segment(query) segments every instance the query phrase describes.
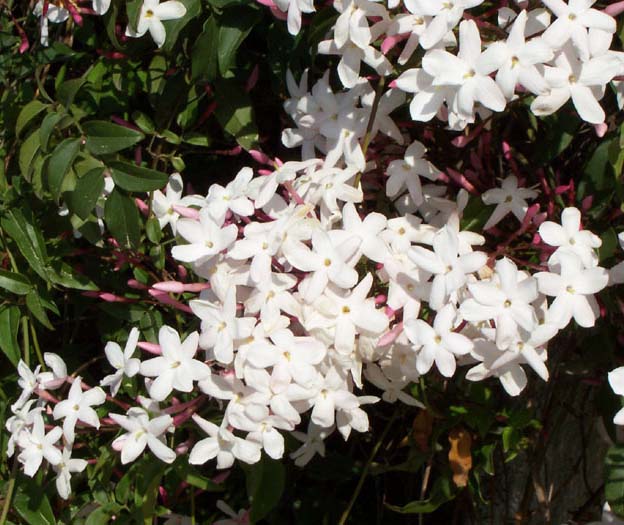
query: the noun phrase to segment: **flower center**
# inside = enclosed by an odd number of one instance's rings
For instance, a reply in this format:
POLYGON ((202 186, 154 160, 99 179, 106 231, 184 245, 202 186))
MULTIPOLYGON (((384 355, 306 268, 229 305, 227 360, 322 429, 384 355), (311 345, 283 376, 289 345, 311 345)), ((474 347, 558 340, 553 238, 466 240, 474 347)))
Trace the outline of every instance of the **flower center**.
POLYGON ((512 56, 511 61, 512 68, 513 67, 517 66, 519 62, 519 58, 517 56, 512 56))
POLYGON ((512 195, 508 195, 505 199, 504 203, 508 203, 512 202, 513 198, 513 196, 512 195))
POLYGON ((510 300, 505 300, 504 305, 505 308, 509 308, 511 305, 512 304, 510 300))
POLYGON ((174 369, 179 367, 181 364, 181 362, 180 361, 176 361, 171 364, 170 368, 174 369))
POLYGON ((209 248, 213 248, 214 247, 214 243, 211 241, 206 241, 205 244, 205 246, 209 248))
POLYGON ((327 257, 324 261, 324 265, 327 267, 331 266, 331 260, 328 258, 327 257))
POLYGON ((441 336, 437 335, 436 335, 434 339, 434 340, 436 344, 440 344, 442 340, 441 336))
POLYGON ((145 13, 145 18, 152 18, 154 16, 154 12, 150 9, 147 9, 145 13))
POLYGON ((476 74, 477 73, 473 70, 475 69, 470 69, 470 70, 466 72, 463 76, 464 79, 469 79, 475 76, 476 74))
POLYGON ((566 291, 571 294, 575 294, 575 289, 570 285, 569 284, 566 288, 566 291))
POLYGON ((349 306, 346 305, 342 307, 342 313, 346 314, 350 313, 351 310, 350 310, 349 306))

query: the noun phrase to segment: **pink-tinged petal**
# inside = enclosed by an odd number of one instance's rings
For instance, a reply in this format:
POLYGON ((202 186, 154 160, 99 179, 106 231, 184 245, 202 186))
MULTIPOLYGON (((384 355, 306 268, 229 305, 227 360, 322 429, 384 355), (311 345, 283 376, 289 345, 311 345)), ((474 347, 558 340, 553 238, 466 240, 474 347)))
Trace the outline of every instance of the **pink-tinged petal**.
POLYGON ((592 91, 589 87, 581 85, 577 83, 577 84, 571 86, 570 89, 571 96, 575 107, 580 117, 588 123, 597 124, 604 122, 605 118, 605 114, 592 91))

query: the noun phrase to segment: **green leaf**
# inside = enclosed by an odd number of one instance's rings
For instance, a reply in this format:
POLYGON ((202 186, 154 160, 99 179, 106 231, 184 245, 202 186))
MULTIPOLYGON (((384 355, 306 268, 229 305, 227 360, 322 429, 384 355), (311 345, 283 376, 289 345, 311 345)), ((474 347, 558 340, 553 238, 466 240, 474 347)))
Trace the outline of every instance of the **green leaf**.
POLYGON ((580 122, 578 118, 572 118, 567 114, 560 112, 559 113, 538 119, 538 121, 544 133, 544 140, 540 141, 536 146, 536 152, 535 161, 540 166, 548 163, 552 160, 557 157, 570 145, 580 126, 580 122))
POLYGON ((50 137, 52 133, 55 129, 57 125, 64 115, 60 113, 52 112, 54 113, 48 113, 44 118, 39 129, 39 135, 41 146, 42 151, 48 151, 48 144, 50 137))
POLYGON ((125 248, 130 249, 137 247, 140 241, 141 223, 140 217, 134 200, 116 187, 106 200, 105 209, 105 221, 108 228, 120 245, 125 248))
POLYGON ((116 185, 127 191, 142 192, 151 191, 162 188, 167 184, 168 178, 167 174, 162 172, 134 165, 134 164, 123 162, 110 162, 109 166, 111 169, 112 177, 116 185))
POLYGON ((217 52, 219 45, 219 28, 214 16, 210 16, 204 24, 202 33, 198 36, 193 47, 191 55, 192 59, 191 66, 192 80, 204 80, 213 81, 217 76, 218 61, 217 52))
POLYGON ((83 77, 74 79, 68 80, 62 83, 59 87, 56 94, 57 100, 63 104, 67 109, 72 104, 78 92, 84 83, 86 79, 83 77))
POLYGON ((17 337, 21 315, 19 307, 15 306, 2 306, 0 309, 0 348, 14 366, 17 366, 20 358, 20 348, 18 344, 17 337))
POLYGON ((285 481, 285 469, 281 462, 272 459, 264 455, 258 463, 245 468, 247 492, 250 504, 250 517, 252 524, 265 517, 278 503, 281 498, 284 489, 285 481))
POLYGON ((129 25, 132 29, 136 31, 137 26, 141 11, 141 8, 143 4, 143 0, 128 0, 126 3, 126 9, 127 17, 129 25))
POLYGON ((48 188, 57 202, 63 188, 63 183, 80 149, 81 139, 77 138, 68 138, 61 142, 54 150, 49 160, 47 167, 47 180, 48 188))
POLYGON ((235 59, 237 51, 241 44, 248 35, 253 27, 259 19, 260 15, 259 10, 246 7, 235 7, 225 11, 223 15, 219 18, 218 58, 219 72, 224 76, 235 64, 235 59))
POLYGON ((20 148, 18 158, 18 162, 22 176, 29 181, 31 180, 31 167, 34 159, 40 148, 40 143, 38 130, 34 130, 25 140, 20 148))
POLYGON ((432 513, 445 503, 454 498, 453 494, 451 484, 448 478, 443 477, 437 479, 432 488, 430 497, 425 500, 415 500, 403 506, 398 506, 387 504, 386 507, 397 513, 406 514, 425 514, 432 513))
POLYGON ((28 278, 20 274, 3 270, 0 269, 0 287, 18 295, 24 295, 28 293, 32 290, 32 285, 28 278))
POLYGON ((601 264, 606 260, 615 255, 615 254, 618 249, 618 240, 616 231, 611 227, 601 235, 602 244, 598 249, 599 260, 601 264))
POLYGON ((89 171, 76 181, 76 185, 73 191, 64 194, 64 198, 70 211, 76 214, 81 218, 86 220, 96 205, 99 198, 103 192, 105 183, 103 174, 104 168, 96 168, 89 171))
POLYGON ((95 120, 86 122, 82 124, 83 129, 86 134, 86 147, 93 155, 102 155, 117 152, 132 146, 144 139, 144 135, 138 131, 106 121, 99 121, 95 120))
POLYGON ((166 40, 162 49, 166 52, 170 52, 175 45, 182 30, 188 23, 190 21, 200 15, 201 11, 201 4, 200 0, 178 0, 182 2, 186 9, 186 13, 184 17, 164 22, 166 30, 166 40))
POLYGON ((29 525, 55 525, 56 522, 52 508, 48 499, 36 482, 25 476, 20 476, 18 480, 18 487, 13 502, 13 507, 25 522, 29 525))
POLYGON ((146 234, 150 242, 154 244, 159 244, 162 239, 163 235, 158 219, 152 216, 146 223, 146 234))
POLYGON ((31 219, 27 219, 25 215, 18 209, 14 209, 6 212, 4 217, 0 221, 1 226, 5 231, 16 243, 20 252, 33 270, 46 281, 48 280, 48 258, 44 240, 41 232, 33 223, 31 219))
MULTIPOLYGON (((595 191, 602 191, 609 190, 615 185, 615 180, 609 158, 610 141, 603 141, 597 146, 585 167, 583 173, 586 179, 590 181, 591 185, 595 191)), ((612 141, 617 142, 618 138, 612 141)))
POLYGON ((38 100, 34 100, 27 104, 26 104, 20 112, 17 118, 15 132, 16 137, 18 137, 26 126, 40 113, 46 109, 51 106, 48 104, 44 104, 38 100))
POLYGON ((624 517, 624 444, 616 444, 610 448, 607 454, 605 462, 606 475, 605 488, 605 496, 613 512, 620 517, 624 517))
POLYGON ((33 290, 26 295, 26 305, 28 309, 35 318, 44 326, 50 330, 55 330, 49 319, 46 311, 39 295, 36 290, 33 290))
POLYGON ((50 280, 54 283, 63 287, 72 289, 93 291, 98 289, 96 285, 86 276, 74 270, 71 266, 63 262, 56 263, 50 272, 50 280))
POLYGON ((232 135, 242 147, 248 150, 258 141, 258 133, 254 120, 254 116, 249 96, 234 79, 224 79, 216 83, 216 87, 215 98, 217 102, 217 107, 215 113, 217 119, 225 131, 232 135))

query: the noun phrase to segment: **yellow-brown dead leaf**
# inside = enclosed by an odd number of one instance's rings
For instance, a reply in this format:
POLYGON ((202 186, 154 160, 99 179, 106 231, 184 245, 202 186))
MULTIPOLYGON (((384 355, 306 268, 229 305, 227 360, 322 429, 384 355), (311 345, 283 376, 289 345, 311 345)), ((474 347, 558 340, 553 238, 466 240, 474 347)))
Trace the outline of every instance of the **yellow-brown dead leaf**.
POLYGON ((450 449, 448 456, 450 466, 453 472, 453 480, 456 486, 461 488, 467 486, 469 473, 472 467, 472 460, 471 451, 472 439, 469 432, 462 428, 455 428, 449 434, 450 449))

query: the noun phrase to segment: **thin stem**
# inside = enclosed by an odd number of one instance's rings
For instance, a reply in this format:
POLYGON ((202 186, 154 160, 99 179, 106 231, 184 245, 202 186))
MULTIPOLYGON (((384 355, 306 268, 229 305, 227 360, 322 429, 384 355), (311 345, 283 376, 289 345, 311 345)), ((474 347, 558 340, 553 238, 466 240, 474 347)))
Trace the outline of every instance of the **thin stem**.
POLYGON ((0 525, 5 525, 8 515, 14 490, 17 471, 17 465, 18 461, 14 460, 13 463, 7 490, 2 511, 0 518, 0 525))
MULTIPOLYGON (((381 77, 379 81, 375 95, 375 98, 371 107, 371 111, 368 122, 362 148, 363 154, 365 156, 372 137, 372 131, 383 89, 385 82, 385 77, 381 77)), ((356 189, 359 185, 363 174, 359 171, 355 178, 354 183, 356 189)))
POLYGON ((343 513, 337 525, 344 525, 349 516, 352 509, 360 493, 373 461, 387 436, 391 427, 395 420, 397 415, 397 410, 395 410, 390 420, 389 420, 380 437, 376 443, 363 469, 360 477, 347 507, 343 513))
POLYGON ((38 360, 43 370, 45 370, 46 366, 43 358, 37 335, 34 324, 29 316, 29 321, 33 343, 38 360))
POLYGON ((24 316, 21 321, 22 327, 22 333, 23 349, 24 361, 27 366, 30 367, 30 350, 29 333, 28 318, 24 316))

